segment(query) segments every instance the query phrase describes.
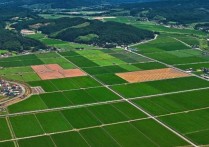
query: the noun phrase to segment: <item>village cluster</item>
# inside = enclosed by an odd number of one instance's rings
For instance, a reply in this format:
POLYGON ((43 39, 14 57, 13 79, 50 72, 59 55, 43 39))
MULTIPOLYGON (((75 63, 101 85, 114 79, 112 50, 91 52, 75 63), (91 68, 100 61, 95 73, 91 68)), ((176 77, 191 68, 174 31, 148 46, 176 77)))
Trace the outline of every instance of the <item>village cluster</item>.
POLYGON ((21 94, 22 93, 22 89, 21 86, 13 83, 11 83, 5 80, 1 79, 0 82, 0 89, 1 95, 5 96, 6 97, 15 97, 21 94))

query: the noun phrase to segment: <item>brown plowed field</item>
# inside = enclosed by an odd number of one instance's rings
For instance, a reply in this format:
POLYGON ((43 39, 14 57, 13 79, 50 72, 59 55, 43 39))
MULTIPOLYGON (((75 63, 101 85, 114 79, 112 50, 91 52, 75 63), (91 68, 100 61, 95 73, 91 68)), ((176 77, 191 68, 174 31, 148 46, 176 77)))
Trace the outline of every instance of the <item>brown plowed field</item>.
POLYGON ((57 64, 48 64, 46 65, 41 65, 31 66, 33 70, 37 73, 42 80, 56 79, 63 78, 71 77, 86 76, 86 73, 85 73, 79 69, 72 69, 66 70, 61 67, 57 64))
POLYGON ((178 78, 182 77, 186 77, 190 76, 189 74, 182 72, 172 68, 166 68, 162 69, 150 70, 139 71, 123 73, 117 73, 116 75, 129 82, 130 83, 142 82, 151 81, 167 79, 178 78))

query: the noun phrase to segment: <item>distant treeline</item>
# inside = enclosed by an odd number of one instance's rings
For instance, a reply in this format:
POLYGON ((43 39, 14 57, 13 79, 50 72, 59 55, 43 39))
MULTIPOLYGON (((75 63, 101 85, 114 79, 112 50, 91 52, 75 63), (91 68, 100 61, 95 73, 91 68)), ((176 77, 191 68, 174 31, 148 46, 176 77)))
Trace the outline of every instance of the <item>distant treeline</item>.
POLYGON ((11 6, 1 6, 0 4, 0 21, 7 21, 13 18, 13 17, 17 17, 21 18, 26 17, 35 19, 40 17, 35 13, 27 9, 19 7, 11 6))
MULTIPOLYGON (((66 9, 78 7, 82 7, 98 5, 106 4, 104 5, 111 4, 111 5, 124 3, 139 2, 143 2, 156 1, 154 0, 2 0, 2 2, 5 2, 11 6, 11 5, 16 6, 28 6, 28 7, 36 5, 35 6, 35 7, 40 8, 44 8, 44 6, 47 6, 47 8, 66 8, 66 9)), ((1 3, 1 0, 0 1, 1 3)))
POLYGON ((207 0, 164 0, 166 1, 151 2, 147 3, 129 4, 125 4, 120 7, 124 8, 126 10, 130 10, 130 13, 132 16, 145 17, 151 20, 156 20, 165 23, 173 22, 177 22, 179 24, 184 24, 200 22, 204 22, 209 21, 209 1, 207 0))
POLYGON ((195 25, 195 29, 198 30, 204 31, 205 32, 209 32, 209 23, 202 23, 204 24, 199 24, 195 25))
MULTIPOLYGON (((97 45, 98 46, 105 47, 111 45, 127 45, 132 43, 136 43, 144 40, 154 38, 154 33, 150 31, 139 29, 130 25, 114 22, 104 22, 96 20, 90 20, 82 18, 59 18, 61 19, 51 20, 44 20, 44 23, 46 24, 37 29, 41 31, 45 34, 46 34, 50 37, 60 39, 66 41, 81 43, 97 45)), ((19 29, 28 28, 32 25, 34 25, 33 21, 29 22, 23 22, 13 26, 19 29)), ((40 22, 35 22, 40 24, 43 20, 40 20, 40 22)))

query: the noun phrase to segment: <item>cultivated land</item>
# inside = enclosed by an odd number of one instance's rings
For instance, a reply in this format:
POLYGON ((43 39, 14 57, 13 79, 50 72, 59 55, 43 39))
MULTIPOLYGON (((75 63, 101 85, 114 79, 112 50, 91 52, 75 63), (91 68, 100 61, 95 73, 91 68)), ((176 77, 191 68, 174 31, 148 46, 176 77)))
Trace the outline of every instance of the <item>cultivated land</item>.
MULTIPOLYGON (((4 113, 0 113, 0 147, 26 147, 30 146, 35 147, 56 147, 81 146, 181 146, 192 146, 209 145, 208 134, 209 136, 209 97, 209 82, 197 75, 185 73, 183 70, 193 67, 198 69, 203 66, 207 67, 209 62, 209 58, 202 55, 202 51, 197 49, 192 49, 192 45, 198 44, 196 38, 187 35, 191 33, 199 33, 199 32, 187 30, 184 32, 174 29, 170 29, 172 35, 166 34, 160 34, 156 40, 143 44, 137 44, 134 52, 121 49, 101 49, 75 50, 65 52, 27 55, 1 59, 0 64, 4 68, 0 70, 0 75, 5 78, 26 83, 30 86, 42 88, 42 93, 35 93, 28 98, 18 103, 9 106, 4 113), (40 75, 46 72, 55 72, 62 73, 66 70, 69 71, 78 70, 83 76, 70 76, 75 74, 70 71, 67 76, 60 77, 56 75, 51 79, 42 78, 40 75), (129 75, 133 73, 133 76, 138 78, 133 83, 126 79, 120 77, 117 73, 129 75), (139 81, 145 74, 149 73, 148 80, 139 81), (172 33, 185 33, 181 37, 172 33), (165 68, 168 73, 162 76, 162 71, 164 74, 165 68)), ((41 35, 30 36, 45 41, 49 44, 64 45, 63 42, 48 40, 41 35)), ((114 21, 132 21, 122 18, 115 18, 114 21)), ((156 29, 166 29, 163 31, 168 31, 167 29, 157 26, 156 29)), ((143 28, 144 24, 136 24, 143 28)))

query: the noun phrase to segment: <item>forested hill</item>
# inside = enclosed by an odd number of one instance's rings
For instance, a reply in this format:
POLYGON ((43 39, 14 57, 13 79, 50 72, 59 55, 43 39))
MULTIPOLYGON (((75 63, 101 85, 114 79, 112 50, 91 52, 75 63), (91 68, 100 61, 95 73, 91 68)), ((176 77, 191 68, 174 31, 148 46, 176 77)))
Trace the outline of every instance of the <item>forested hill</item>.
POLYGON ((4 24, 2 23, 0 23, 0 50, 4 50, 20 52, 26 50, 33 50, 46 49, 47 47, 43 44, 41 42, 31 39, 23 37, 21 34, 12 31, 6 30, 4 28, 4 24))
POLYGON ((157 1, 155 0, 15 0, 17 1, 11 0, 0 0, 0 5, 8 5, 6 4, 19 6, 24 5, 30 5, 47 5, 52 8, 67 8, 82 7, 95 5, 108 4, 116 4, 127 3, 140 2, 144 2, 157 1))
POLYGON ((165 23, 174 22, 182 24, 194 23, 199 22, 208 22, 209 20, 209 1, 207 0, 163 0, 165 1, 160 1, 147 3, 143 3, 137 4, 138 3, 132 4, 125 4, 121 6, 123 8, 130 11, 132 16, 143 17, 145 17, 151 20, 154 20, 159 21, 165 23))
POLYGON ((39 24, 38 30, 41 31, 45 34, 46 34, 50 37, 72 42, 80 43, 91 44, 99 46, 104 47, 115 45, 127 45, 133 43, 141 42, 141 41, 154 38, 154 33, 150 31, 139 29, 130 25, 123 24, 115 22, 104 22, 96 20, 90 20, 82 18, 59 18, 61 19, 51 20, 40 20, 40 22, 34 21, 30 22, 26 22, 20 23, 14 26, 16 28, 20 30, 21 29, 25 28, 32 29, 39 24))
POLYGON ((26 17, 35 19, 38 18, 38 15, 37 15, 29 10, 24 8, 19 7, 15 7, 11 5, 12 6, 1 6, 0 4, 0 21, 7 21, 14 17, 18 17, 21 18, 26 17))

